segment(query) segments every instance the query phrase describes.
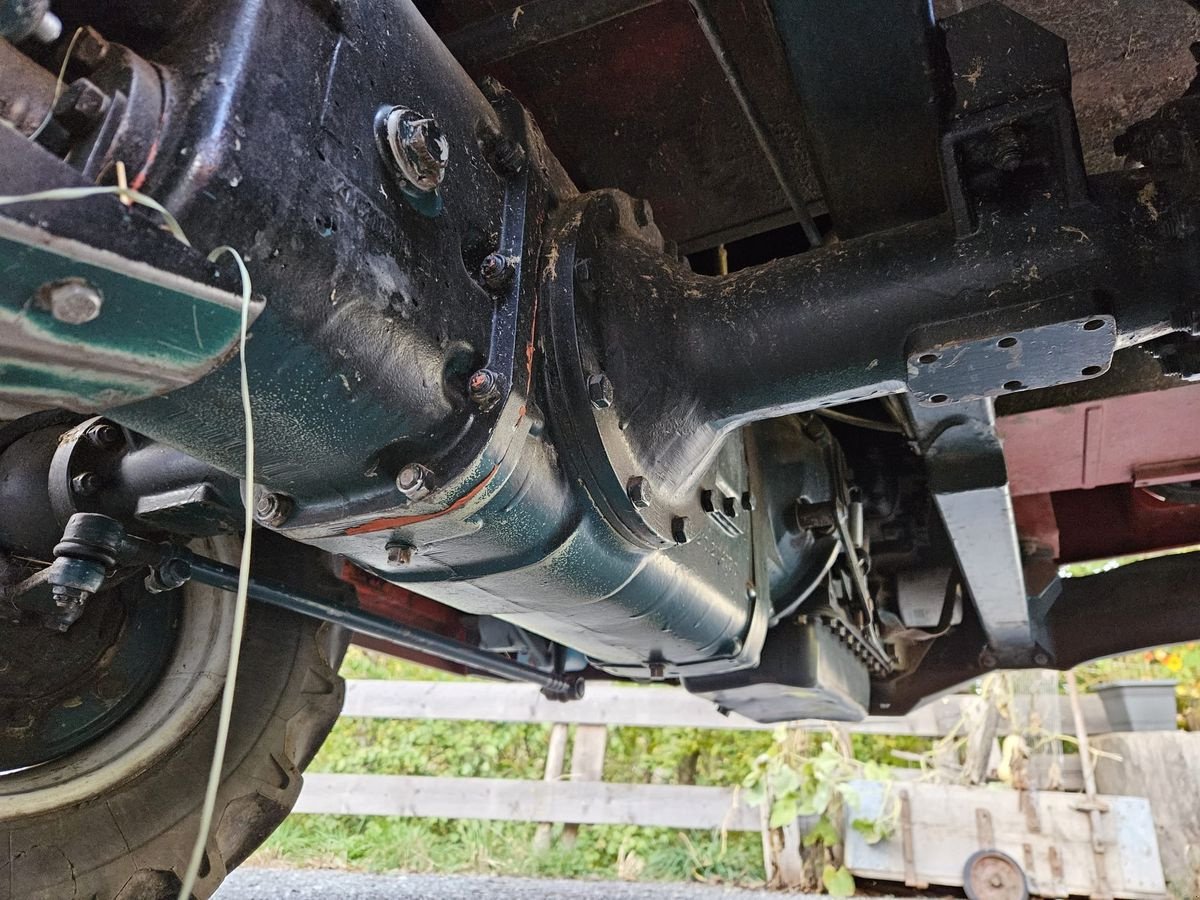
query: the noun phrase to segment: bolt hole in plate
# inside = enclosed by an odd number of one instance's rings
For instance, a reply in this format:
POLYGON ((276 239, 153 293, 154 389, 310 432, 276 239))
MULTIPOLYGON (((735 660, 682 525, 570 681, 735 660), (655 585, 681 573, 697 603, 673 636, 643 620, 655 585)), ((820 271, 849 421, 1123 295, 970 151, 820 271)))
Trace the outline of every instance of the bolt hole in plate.
POLYGON ((1030 319, 1018 310, 1006 314, 1010 327, 999 330, 1000 322, 968 319, 935 325, 924 334, 916 332, 909 341, 907 370, 909 390, 922 406, 981 399, 1023 390, 1049 387, 1099 375, 1108 370, 1116 343, 1116 324, 1111 316, 1090 314, 1013 331, 1010 322, 1030 319), (943 341, 928 340, 945 334, 943 341))

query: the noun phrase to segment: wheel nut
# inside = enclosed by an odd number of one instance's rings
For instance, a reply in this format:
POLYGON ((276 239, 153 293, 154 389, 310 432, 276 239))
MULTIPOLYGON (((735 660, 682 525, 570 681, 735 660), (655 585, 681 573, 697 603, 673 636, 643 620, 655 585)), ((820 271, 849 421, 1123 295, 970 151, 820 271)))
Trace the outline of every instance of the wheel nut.
POLYGON ((593 406, 598 409, 608 408, 612 403, 614 395, 611 381, 603 374, 589 376, 587 383, 588 395, 593 406))
POLYGON ((513 275, 513 265, 510 259, 501 253, 494 252, 485 257, 481 265, 480 274, 482 279, 487 287, 494 290, 499 290, 507 284, 513 275))
POLYGON ((396 482, 397 489, 406 497, 411 500, 417 500, 427 495, 430 490, 428 483, 430 472, 426 467, 418 463, 411 463, 404 466, 397 475, 396 482))
POLYGON ((41 290, 42 300, 41 305, 48 309, 55 320, 66 324, 79 325, 95 320, 101 313, 103 298, 96 288, 82 279, 70 278, 43 286, 41 290))
POLYGON ((627 493, 634 506, 638 508, 645 508, 649 506, 652 501, 652 490, 647 479, 643 476, 635 476, 630 478, 627 484, 627 493))
POLYGON ((288 495, 263 490, 256 496, 254 513, 256 520, 269 527, 277 527, 283 524, 290 516, 294 507, 294 502, 288 495))

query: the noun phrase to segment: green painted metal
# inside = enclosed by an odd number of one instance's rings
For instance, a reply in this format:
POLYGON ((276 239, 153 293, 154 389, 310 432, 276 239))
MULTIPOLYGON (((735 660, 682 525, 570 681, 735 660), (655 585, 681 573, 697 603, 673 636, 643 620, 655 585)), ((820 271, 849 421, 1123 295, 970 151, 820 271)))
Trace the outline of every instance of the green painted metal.
POLYGON ((235 352, 240 320, 240 298, 227 292, 75 241, 55 237, 36 228, 0 217, 0 405, 24 408, 64 407, 80 411, 99 411, 168 392, 198 380, 235 352), (73 324, 56 320, 44 301, 44 286, 64 279, 82 279, 97 289, 104 300, 99 315, 91 321, 73 324))

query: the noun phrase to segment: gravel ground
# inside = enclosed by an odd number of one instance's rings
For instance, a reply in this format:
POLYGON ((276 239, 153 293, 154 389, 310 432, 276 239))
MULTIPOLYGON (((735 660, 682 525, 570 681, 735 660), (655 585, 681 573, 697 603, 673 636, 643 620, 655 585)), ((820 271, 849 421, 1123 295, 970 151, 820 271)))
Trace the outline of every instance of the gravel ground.
MULTIPOLYGON (((761 900, 770 896, 758 891, 731 889, 693 884, 667 884, 529 879, 525 878, 442 875, 372 875, 325 870, 292 870, 257 868, 245 868, 235 871, 215 894, 214 900, 386 900, 546 900, 720 900, 761 900)), ((787 894, 788 900, 805 900, 815 895, 787 894)))

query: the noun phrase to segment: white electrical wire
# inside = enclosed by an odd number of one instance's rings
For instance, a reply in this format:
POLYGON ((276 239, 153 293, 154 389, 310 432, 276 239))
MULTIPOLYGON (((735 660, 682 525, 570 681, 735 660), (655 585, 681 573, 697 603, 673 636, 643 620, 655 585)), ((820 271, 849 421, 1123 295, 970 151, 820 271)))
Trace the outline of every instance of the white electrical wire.
MULTIPOLYGON (((228 666, 220 703, 216 741, 200 816, 200 825, 189 863, 181 883, 179 900, 190 900, 206 847, 220 785, 228 739, 244 625, 252 547, 255 455, 254 433, 246 358, 250 303, 252 289, 250 276, 242 256, 233 247, 221 245, 206 257, 212 262, 226 253, 232 256, 239 270, 242 284, 239 338, 240 392, 245 434, 245 519, 228 666)), ((0 196, 0 206, 31 202, 49 202, 78 200, 107 194, 151 208, 163 216, 166 227, 180 242, 191 245, 175 217, 154 199, 130 188, 118 186, 100 186, 52 189, 18 196, 0 196)))
POLYGON ((221 698, 216 744, 208 778, 197 839, 179 893, 179 900, 189 900, 205 850, 211 825, 224 762, 235 691, 247 599, 253 525, 254 470, 255 445, 246 360, 246 350, 251 288, 250 277, 241 255, 230 246, 219 246, 207 256, 213 262, 224 252, 234 257, 242 278, 241 322, 239 335, 240 387, 245 433, 245 519, 228 668, 221 698))

